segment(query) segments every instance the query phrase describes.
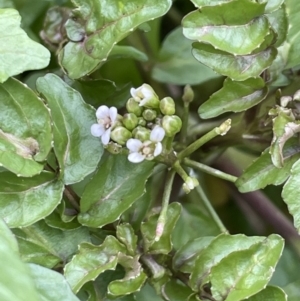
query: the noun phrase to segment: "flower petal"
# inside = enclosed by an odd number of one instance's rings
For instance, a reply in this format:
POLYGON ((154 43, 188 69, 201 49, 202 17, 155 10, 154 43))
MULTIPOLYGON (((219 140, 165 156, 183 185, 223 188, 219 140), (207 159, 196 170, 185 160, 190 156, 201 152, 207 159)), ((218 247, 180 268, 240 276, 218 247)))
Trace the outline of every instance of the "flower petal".
POLYGON ((116 121, 118 112, 116 107, 110 107, 109 110, 109 115, 112 122, 113 123, 116 121))
POLYGON ((165 131, 162 127, 158 126, 157 126, 151 131, 150 136, 150 140, 154 142, 158 142, 162 141, 165 135, 165 131))
POLYGON ((142 162, 145 158, 146 157, 141 154, 136 152, 134 152, 128 155, 128 160, 133 163, 138 163, 142 162))
POLYGON ((154 154, 153 153, 154 157, 155 157, 161 154, 162 150, 162 144, 159 142, 158 142, 155 147, 154 154))
POLYGON ((109 112, 109 108, 107 106, 103 105, 99 107, 96 112, 96 116, 98 119, 102 119, 106 118, 110 116, 109 112))
POLYGON ((111 128, 109 128, 109 130, 108 128, 102 136, 101 135, 101 140, 103 144, 103 145, 107 145, 109 143, 110 139, 111 128))
POLYGON ((127 147, 130 151, 131 152, 138 152, 142 146, 143 144, 140 140, 132 138, 131 138, 127 141, 126 145, 127 147))
POLYGON ((104 134, 105 130, 104 126, 101 124, 93 124, 91 127, 91 134, 96 137, 100 137, 104 134))
POLYGON ((147 84, 143 84, 141 87, 141 94, 143 94, 144 98, 150 98, 154 97, 154 91, 151 86, 147 84))
POLYGON ((132 88, 131 87, 130 92, 131 95, 134 99, 139 100, 141 99, 138 97, 138 89, 132 88))

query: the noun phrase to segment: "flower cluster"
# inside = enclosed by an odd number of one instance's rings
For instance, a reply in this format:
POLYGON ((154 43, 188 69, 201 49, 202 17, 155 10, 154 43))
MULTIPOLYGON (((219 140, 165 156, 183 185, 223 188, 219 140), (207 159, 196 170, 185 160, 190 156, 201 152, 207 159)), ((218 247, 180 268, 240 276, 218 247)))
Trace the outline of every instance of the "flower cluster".
POLYGON ((182 123, 180 118, 175 115, 175 105, 174 100, 170 97, 166 97, 160 100, 151 86, 147 84, 144 84, 137 88, 131 88, 130 92, 131 97, 126 104, 127 113, 122 116, 118 114, 116 107, 108 107, 104 105, 100 106, 96 111, 97 123, 91 126, 91 132, 93 136, 101 138, 102 143, 108 150, 112 149, 115 151, 116 149, 121 150, 124 145, 129 151, 128 160, 134 163, 138 163, 144 160, 152 160, 163 153, 163 140, 169 138, 173 137, 180 131, 182 123), (109 146, 114 145, 114 147, 109 146))

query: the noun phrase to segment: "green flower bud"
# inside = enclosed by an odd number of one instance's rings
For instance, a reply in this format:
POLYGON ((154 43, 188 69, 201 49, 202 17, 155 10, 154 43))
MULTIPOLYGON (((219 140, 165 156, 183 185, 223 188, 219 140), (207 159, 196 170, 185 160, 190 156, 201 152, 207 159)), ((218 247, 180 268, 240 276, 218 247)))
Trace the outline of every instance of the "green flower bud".
POLYGON ((190 85, 186 85, 184 88, 182 99, 185 102, 189 103, 193 101, 194 99, 194 92, 190 85))
POLYGON ((138 127, 134 129, 132 133, 134 138, 135 138, 143 142, 149 140, 150 140, 150 135, 151 131, 148 129, 144 127, 140 126, 138 126, 138 127))
POLYGON ((111 139, 121 145, 125 145, 128 139, 132 138, 132 135, 130 131, 124 127, 120 126, 119 126, 112 130, 110 137, 111 139))
POLYGON ((162 114, 167 115, 171 115, 175 114, 175 104, 174 100, 170 97, 164 97, 160 102, 160 109, 162 113, 162 114))
POLYGON ((151 86, 147 84, 143 84, 143 85, 136 89, 135 88, 131 88, 130 92, 133 98, 138 102, 141 107, 157 109, 159 108, 159 102, 160 104, 158 97, 155 92, 151 86))
POLYGON ((180 118, 176 115, 169 116, 167 115, 163 117, 162 122, 162 126, 165 131, 165 135, 168 137, 172 137, 181 130, 182 124, 182 122, 180 118))
POLYGON ((129 114, 125 114, 122 121, 123 125, 129 130, 133 130, 138 124, 138 117, 133 113, 127 113, 129 114))
POLYGON ((137 101, 133 98, 131 98, 127 101, 126 106, 126 108, 129 113, 132 113, 139 117, 140 116, 141 116, 143 111, 143 107, 141 107, 137 101))
POLYGON ((147 123, 145 119, 143 117, 139 117, 138 120, 138 125, 145 127, 147 123))
POLYGON ((146 121, 150 121, 154 120, 157 116, 157 112, 155 110, 151 109, 145 109, 142 115, 143 117, 146 121))
POLYGON ((111 141, 106 147, 105 149, 109 152, 113 154, 119 154, 122 150, 122 146, 118 144, 111 141))

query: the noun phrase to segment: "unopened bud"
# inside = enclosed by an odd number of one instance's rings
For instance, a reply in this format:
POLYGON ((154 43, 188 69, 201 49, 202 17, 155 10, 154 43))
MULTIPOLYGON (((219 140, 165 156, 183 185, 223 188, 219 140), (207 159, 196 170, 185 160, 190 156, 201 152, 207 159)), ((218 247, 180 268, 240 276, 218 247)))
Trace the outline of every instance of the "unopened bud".
POLYGON ((184 88, 182 99, 185 102, 189 103, 193 101, 194 99, 194 92, 190 85, 186 85, 184 88))
POLYGON ((124 127, 120 126, 117 126, 111 133, 110 138, 114 141, 121 145, 125 145, 128 139, 132 138, 132 135, 130 131, 124 127))
POLYGON ((123 125, 129 130, 133 130, 138 124, 138 117, 133 113, 128 113, 126 114, 125 114, 122 120, 123 125))
POLYGON ((174 100, 170 97, 164 97, 160 102, 160 109, 162 113, 162 114, 167 115, 171 115, 175 114, 175 104, 174 100))
POLYGON ((157 112, 155 110, 151 109, 146 109, 144 110, 142 115, 145 120, 148 121, 153 121, 157 116, 157 112))
POLYGON ((119 154, 122 150, 122 146, 117 143, 115 143, 111 141, 106 147, 105 149, 109 152, 113 154, 119 154))
POLYGON ((300 99, 300 90, 298 90, 294 93, 293 98, 293 100, 298 101, 299 103, 300 99))
POLYGON ((138 102, 139 102, 139 106, 147 108, 159 109, 159 101, 158 97, 155 92, 151 86, 147 84, 143 84, 142 86, 136 89, 132 88, 130 91, 131 94, 134 99, 138 102))
POLYGON ((149 140, 150 140, 150 135, 151 131, 148 129, 144 127, 140 126, 138 126, 138 127, 134 129, 132 133, 134 138, 135 138, 143 142, 149 140))
POLYGON ((142 117, 138 117, 138 125, 141 126, 145 127, 147 124, 146 120, 142 117))
POLYGON ((172 137, 181 130, 182 124, 182 122, 180 118, 176 115, 169 116, 167 115, 163 117, 162 122, 162 127, 163 127, 165 131, 165 135, 168 137, 172 137))
POLYGON ((126 108, 129 113, 132 113, 139 117, 140 116, 142 115, 143 109, 139 104, 134 98, 130 98, 127 102, 126 104, 126 108))

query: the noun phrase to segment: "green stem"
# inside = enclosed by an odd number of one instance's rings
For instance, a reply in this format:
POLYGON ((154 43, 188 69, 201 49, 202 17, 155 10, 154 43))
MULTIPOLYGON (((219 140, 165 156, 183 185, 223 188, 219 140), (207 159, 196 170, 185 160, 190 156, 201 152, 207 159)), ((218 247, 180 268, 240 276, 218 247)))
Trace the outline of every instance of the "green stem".
POLYGON ((181 162, 177 160, 173 165, 172 167, 180 176, 183 180, 185 183, 186 179, 187 181, 188 175, 182 167, 180 163, 181 162))
POLYGON ((162 203, 162 207, 158 220, 157 224, 156 231, 155 241, 158 241, 162 235, 166 221, 167 210, 168 208, 171 193, 175 174, 175 169, 174 171, 173 169, 168 172, 163 195, 162 203))
POLYGON ((206 173, 222 179, 229 181, 234 183, 237 179, 238 178, 234 176, 223 172, 219 170, 213 168, 204 164, 185 158, 183 161, 184 164, 195 169, 206 173))
POLYGON ((205 207, 209 213, 211 217, 217 225, 222 233, 228 233, 228 231, 215 211, 213 207, 207 197, 204 191, 201 186, 202 185, 198 185, 196 188, 196 189, 203 201, 203 203, 205 207))
POLYGON ((218 127, 215 128, 203 136, 198 139, 187 147, 185 150, 181 151, 178 155, 178 159, 181 160, 186 157, 187 157, 198 149, 203 145, 214 138, 219 135, 224 135, 227 133, 231 126, 231 120, 229 119, 224 122, 218 127))
POLYGON ((187 135, 188 122, 189 114, 189 103, 185 102, 184 103, 182 119, 182 127, 180 135, 180 141, 181 143, 185 143, 187 135))

